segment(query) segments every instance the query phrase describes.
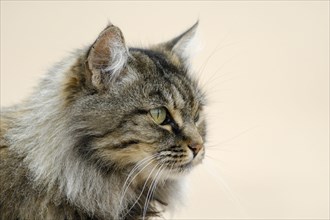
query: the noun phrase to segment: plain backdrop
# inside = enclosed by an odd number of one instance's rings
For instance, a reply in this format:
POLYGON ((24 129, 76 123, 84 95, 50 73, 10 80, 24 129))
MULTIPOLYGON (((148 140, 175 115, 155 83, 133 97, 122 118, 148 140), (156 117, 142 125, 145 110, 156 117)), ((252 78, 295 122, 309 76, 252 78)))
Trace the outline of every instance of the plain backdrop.
POLYGON ((209 120, 207 154, 203 164, 196 168, 188 177, 185 205, 177 208, 175 215, 165 215, 173 219, 233 219, 237 218, 258 219, 329 219, 329 1, 187 1, 177 2, 125 1, 121 2, 53 1, 1 1, 1 106, 8 106, 17 103, 29 95, 41 76, 55 63, 75 49, 92 43, 109 21, 120 27, 128 43, 134 46, 145 46, 170 39, 186 29, 199 19, 200 23, 198 32, 201 43, 199 52, 194 56, 192 66, 208 94, 209 104, 207 111, 209 120))

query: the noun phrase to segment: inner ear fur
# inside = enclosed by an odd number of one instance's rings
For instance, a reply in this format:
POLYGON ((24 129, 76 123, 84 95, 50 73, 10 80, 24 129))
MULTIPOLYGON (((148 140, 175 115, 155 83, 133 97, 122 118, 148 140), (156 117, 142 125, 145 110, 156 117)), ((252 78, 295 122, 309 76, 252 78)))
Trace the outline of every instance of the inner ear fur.
POLYGON ((120 29, 114 25, 110 24, 101 32, 96 40, 92 45, 88 51, 86 67, 87 67, 91 74, 91 82, 97 89, 101 89, 105 87, 112 81, 116 80, 126 65, 128 57, 128 52, 123 35, 120 29))

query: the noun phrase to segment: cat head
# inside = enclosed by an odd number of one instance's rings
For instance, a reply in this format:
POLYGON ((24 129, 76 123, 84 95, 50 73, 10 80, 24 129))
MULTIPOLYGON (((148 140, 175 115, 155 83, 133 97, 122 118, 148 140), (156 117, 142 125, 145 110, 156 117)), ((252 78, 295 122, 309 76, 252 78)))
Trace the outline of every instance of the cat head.
POLYGON ((199 88, 197 82, 190 73, 189 64, 188 47, 195 34, 198 22, 186 31, 172 40, 146 48, 127 48, 123 35, 119 28, 113 25, 109 25, 89 48, 72 68, 66 79, 63 90, 66 108, 70 109, 70 118, 71 134, 75 141, 75 150, 78 156, 89 162, 105 172, 132 170, 132 166, 141 171, 141 176, 159 175, 160 171, 172 177, 188 171, 197 164, 201 162, 205 153, 204 145, 206 133, 206 124, 204 116, 205 97, 199 88))

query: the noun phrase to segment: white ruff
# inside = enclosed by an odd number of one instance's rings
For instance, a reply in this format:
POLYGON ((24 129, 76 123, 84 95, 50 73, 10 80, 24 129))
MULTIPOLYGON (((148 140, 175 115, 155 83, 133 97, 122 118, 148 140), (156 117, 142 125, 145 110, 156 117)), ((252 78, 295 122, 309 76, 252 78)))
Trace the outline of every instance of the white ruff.
MULTIPOLYGON (((18 123, 16 128, 12 129, 8 135, 11 149, 25 157, 24 162, 28 167, 37 186, 44 187, 50 191, 54 187, 59 187, 59 193, 66 196, 70 202, 92 213, 96 211, 105 215, 103 216, 112 216, 116 219, 120 209, 118 202, 122 186, 119 178, 113 176, 106 179, 101 175, 99 171, 92 167, 87 165, 86 162, 74 155, 73 146, 73 141, 70 135, 70 131, 65 124, 67 120, 67 113, 60 107, 64 104, 60 96, 60 86, 65 78, 65 73, 75 61, 72 57, 51 71, 49 75, 42 82, 40 90, 32 95, 30 101, 24 104, 23 109, 29 112, 18 123)), ((78 129, 71 125, 71 129, 78 129)), ((131 192, 127 192, 129 198, 131 192)))

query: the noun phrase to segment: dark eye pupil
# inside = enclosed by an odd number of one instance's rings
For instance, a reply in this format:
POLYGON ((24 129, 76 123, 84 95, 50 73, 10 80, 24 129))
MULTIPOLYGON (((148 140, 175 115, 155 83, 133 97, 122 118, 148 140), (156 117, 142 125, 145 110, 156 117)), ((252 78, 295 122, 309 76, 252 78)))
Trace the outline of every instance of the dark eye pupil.
POLYGON ((168 115, 167 113, 166 116, 166 117, 163 123, 162 124, 162 125, 166 125, 171 123, 172 122, 169 116, 168 115))

